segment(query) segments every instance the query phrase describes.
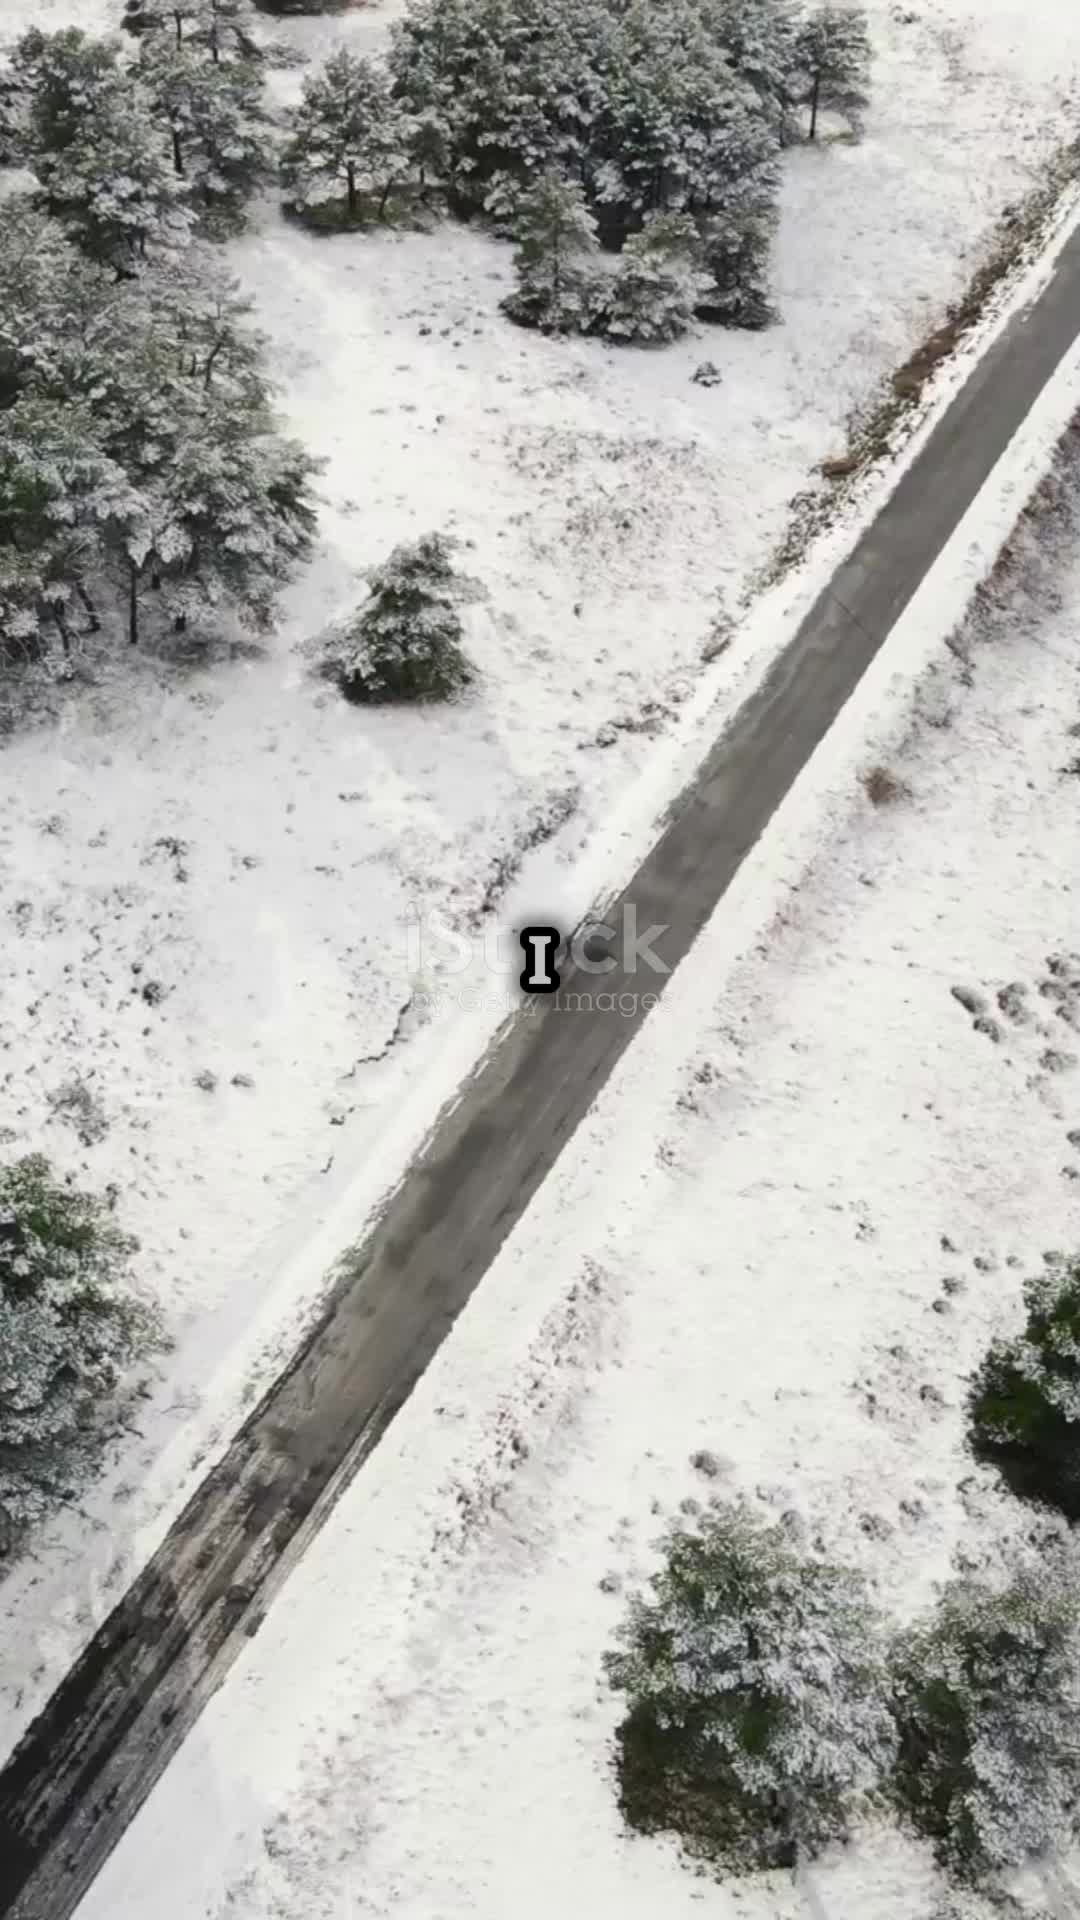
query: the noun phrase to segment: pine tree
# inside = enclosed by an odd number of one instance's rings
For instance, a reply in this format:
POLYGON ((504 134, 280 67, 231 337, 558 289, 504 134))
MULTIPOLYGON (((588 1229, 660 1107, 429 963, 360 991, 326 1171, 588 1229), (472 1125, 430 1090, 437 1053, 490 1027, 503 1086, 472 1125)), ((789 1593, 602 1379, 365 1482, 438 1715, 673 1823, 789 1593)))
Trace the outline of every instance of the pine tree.
POLYGON ((876 1617, 855 1573, 798 1555, 782 1528, 764 1525, 741 1503, 707 1513, 694 1532, 674 1530, 664 1542, 664 1563, 652 1583, 652 1598, 634 1600, 617 1650, 605 1660, 610 1684, 627 1699, 627 1713, 615 1737, 620 1803, 629 1825, 643 1832, 673 1831, 693 1853, 737 1869, 790 1865, 844 1834, 855 1806, 886 1777, 895 1750, 876 1617))
POLYGON ((896 1794, 917 1832, 933 1842, 943 1863, 963 1879, 974 1879, 1062 1851, 1077 1839, 1080 1798, 1080 1572, 1074 1550, 1059 1542, 1056 1555, 1015 1571, 1003 1587, 964 1578, 947 1587, 932 1622, 900 1638, 896 1656, 895 1712, 901 1732, 896 1794))
POLYGON ((778 169, 772 161, 732 180, 719 203, 702 222, 702 262, 711 283, 697 305, 698 317, 733 327, 754 330, 768 325, 775 315, 769 291, 772 246, 778 222, 778 169))
POLYGON ((94 421, 86 409, 26 395, 0 414, 0 661, 40 659, 58 642, 63 655, 69 654, 74 630, 99 625, 89 587, 100 566, 103 526, 130 494, 125 476, 100 448, 94 421))
POLYGON ((547 172, 577 178, 588 188, 590 142, 603 107, 602 71, 609 61, 616 28, 615 12, 606 0, 415 0, 392 33, 391 64, 396 91, 412 116, 431 115, 444 134, 446 179, 452 203, 459 212, 488 207, 493 183, 504 177, 521 188, 547 172))
POLYGON ((427 535, 415 543, 400 545, 369 577, 369 598, 357 615, 332 635, 322 654, 321 668, 351 702, 362 704, 446 699, 470 683, 474 673, 462 649, 462 625, 455 603, 462 589, 453 571, 448 544, 440 535, 427 535))
POLYGON ((273 432, 270 419, 252 415, 238 398, 210 385, 187 412, 175 454, 153 487, 145 545, 140 556, 138 533, 128 546, 129 562, 143 574, 155 571, 161 583, 163 607, 176 625, 186 626, 195 616, 229 613, 260 632, 269 625, 279 589, 310 552, 316 517, 309 492, 314 464, 299 445, 273 432))
POLYGON ((868 103, 869 74, 872 54, 866 11, 860 6, 825 4, 809 16, 798 37, 797 60, 804 77, 800 98, 810 109, 809 140, 816 139, 819 114, 824 109, 841 115, 856 133, 860 128, 862 111, 868 103))
POLYGON ((516 287, 501 305, 509 317, 519 324, 548 331, 587 332, 602 312, 595 259, 598 252, 595 220, 589 211, 580 185, 547 175, 520 198, 514 223, 516 287))
POLYGON ((799 41, 800 21, 791 0, 700 0, 705 29, 722 49, 734 72, 752 85, 774 130, 782 136, 799 87, 799 41))
POLYGON ((60 154, 41 156, 34 165, 51 211, 58 213, 87 255, 122 274, 137 272, 146 258, 184 249, 190 238, 192 222, 188 182, 177 175, 155 119, 152 102, 139 85, 129 82, 109 94, 94 118, 60 154))
POLYGON ((268 122, 262 99, 262 74, 249 62, 237 59, 215 65, 187 46, 177 46, 163 35, 145 42, 139 70, 153 104, 168 126, 174 169, 208 205, 234 210, 242 204, 268 170, 266 157, 268 122))
POLYGON ((691 323, 695 308, 710 284, 700 267, 701 242, 694 221, 685 214, 652 214, 641 231, 626 242, 604 303, 603 332, 622 342, 660 343, 680 337, 691 323))
POLYGON ((104 1438, 121 1413, 119 1391, 132 1364, 161 1342, 153 1314, 132 1294, 129 1274, 137 1244, 116 1225, 110 1204, 59 1179, 42 1156, 30 1156, 0 1171, 0 1552, 55 1499, 69 1496, 93 1465, 104 1438))
POLYGON ((350 221, 359 217, 362 196, 377 198, 379 219, 383 217, 389 195, 407 174, 410 125, 401 107, 392 96, 388 75, 372 62, 341 49, 331 56, 322 72, 305 80, 301 102, 293 117, 290 138, 282 158, 282 175, 290 205, 306 209, 345 197, 345 210, 350 221))
POLYGON ((1071 1521, 1080 1520, 1080 1259, 1050 1261, 1046 1272, 1026 1286, 1027 1321, 1021 1337, 995 1341, 974 1378, 969 1396, 970 1438, 975 1457, 998 1468, 1012 1491, 1021 1497, 1053 1505, 1071 1521))
POLYGON ((249 63, 262 57, 251 0, 125 0, 124 29, 139 37, 166 37, 175 48, 200 52, 211 64, 218 65, 229 59, 240 59, 249 63))
POLYGON ((12 80, 26 102, 21 158, 33 166, 42 158, 57 156, 83 138, 98 115, 107 110, 122 82, 118 61, 120 47, 117 41, 91 38, 75 27, 48 34, 33 28, 22 36, 13 49, 11 67, 12 80))

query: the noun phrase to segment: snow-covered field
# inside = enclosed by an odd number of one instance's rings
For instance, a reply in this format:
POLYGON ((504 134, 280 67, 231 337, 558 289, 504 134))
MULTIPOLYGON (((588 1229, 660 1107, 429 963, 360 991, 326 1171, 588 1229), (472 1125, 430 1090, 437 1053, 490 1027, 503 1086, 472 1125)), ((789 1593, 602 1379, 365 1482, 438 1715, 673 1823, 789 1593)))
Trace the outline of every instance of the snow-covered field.
MULTIPOLYGON (((922 6, 875 5, 876 95, 865 141, 790 156, 775 280, 784 324, 764 336, 707 335, 654 355, 525 338, 497 316, 509 254, 475 232, 313 238, 283 224, 270 203, 230 257, 257 304, 291 424, 326 461, 321 549, 266 654, 179 677, 146 662, 70 707, 57 728, 11 740, 0 755, 1 1137, 6 1155, 39 1147, 97 1187, 114 1180, 178 1342, 141 1427, 81 1511, 62 1516, 0 1593, 0 1692, 5 1746, 180 1499, 204 1453, 226 1432, 296 1321, 288 1260, 325 1217, 338 1182, 366 1166, 408 1090, 425 1086, 440 1036, 400 1013, 413 986, 407 922, 437 908, 463 924, 497 902, 504 877, 561 821, 544 855, 548 877, 575 859, 634 780, 649 782, 656 731, 669 727, 701 673, 700 654, 721 603, 731 606, 782 530, 785 505, 817 461, 842 445, 844 420, 962 287, 993 219, 1070 125, 1080 21, 1049 0, 1025 7, 930 0, 922 6), (349 712, 306 679, 296 645, 357 596, 361 572, 396 540, 437 526, 456 533, 489 598, 470 611, 470 647, 483 673, 479 695, 444 716, 349 712), (690 376, 705 357, 722 369, 722 384, 703 389, 690 376)), ((0 31, 73 20, 93 30, 115 17, 101 0, 6 1, 0 31)), ((375 46, 396 5, 281 28, 312 50, 341 33, 375 46)))
MULTIPOLYGON (((627 1595, 651 1569, 653 1538, 684 1503, 739 1489, 865 1567, 898 1618, 923 1604, 956 1555, 991 1560, 1028 1519, 963 1452, 963 1384, 992 1332, 1018 1323, 1021 1281, 1049 1251, 1077 1245, 1080 1005, 1052 976, 1055 956, 1080 951, 1080 823, 1072 763, 1080 708, 1080 443, 1075 429, 1061 473, 1069 508, 1025 525, 980 612, 943 646, 972 549, 1002 534, 974 509, 853 703, 764 838, 819 843, 810 865, 769 887, 774 852, 763 843, 555 1173, 534 1203, 398 1422, 343 1500, 85 1901, 79 1920, 335 1920, 394 1915, 396 1920, 546 1920, 551 1913, 790 1920, 812 1912, 869 1920, 930 1920, 940 1888, 924 1852, 883 1828, 814 1871, 816 1907, 784 1875, 722 1886, 688 1872, 668 1843, 627 1839, 618 1826, 607 1758, 615 1711, 599 1672, 627 1595), (875 811, 855 776, 875 761, 888 764, 908 796, 875 811), (952 988, 981 995, 995 1031, 979 1031, 952 988), (913 659, 929 663, 912 700, 892 697, 913 659)), ((1066 397, 1080 395, 1074 354, 1066 397)))

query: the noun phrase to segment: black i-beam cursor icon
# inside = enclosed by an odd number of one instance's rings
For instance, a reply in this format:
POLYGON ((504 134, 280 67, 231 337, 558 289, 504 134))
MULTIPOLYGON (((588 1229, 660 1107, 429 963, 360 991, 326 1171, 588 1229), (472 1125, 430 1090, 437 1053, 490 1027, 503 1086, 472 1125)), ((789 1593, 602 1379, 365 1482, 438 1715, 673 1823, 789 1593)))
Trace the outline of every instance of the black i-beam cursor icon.
POLYGON ((558 992, 561 977, 555 963, 561 937, 557 929, 549 926, 529 926, 520 930, 519 937, 525 957, 525 965, 520 976, 520 986, 526 993, 552 994, 558 992))

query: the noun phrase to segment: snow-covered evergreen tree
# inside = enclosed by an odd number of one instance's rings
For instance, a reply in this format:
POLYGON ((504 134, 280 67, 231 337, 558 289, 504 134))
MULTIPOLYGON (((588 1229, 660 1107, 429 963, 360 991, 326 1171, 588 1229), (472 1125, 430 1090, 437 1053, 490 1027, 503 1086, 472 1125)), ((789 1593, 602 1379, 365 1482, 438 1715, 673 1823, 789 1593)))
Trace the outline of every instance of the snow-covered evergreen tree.
POLYGON ((93 1464, 104 1438, 120 1414, 119 1390, 131 1365, 159 1342, 154 1317, 130 1291, 131 1260, 137 1244, 117 1226, 110 1204, 59 1179, 42 1156, 32 1156, 0 1169, 0 1554, 11 1547, 25 1525, 39 1516, 55 1498, 69 1496, 93 1464))
POLYGON ((782 135, 799 87, 799 16, 791 0, 699 0, 706 32, 721 46, 734 71, 754 88, 774 129, 782 135))
POLYGON ((900 1639, 896 1662, 895 1711, 901 1732, 896 1795, 917 1831, 933 1842, 942 1861, 962 1879, 988 1875, 1063 1851, 1077 1840, 1080 1802, 1080 1565, 1072 1548, 1059 1541, 1055 1553, 1014 1572, 1006 1585, 995 1588, 971 1578, 948 1586, 932 1621, 900 1639))
POLYGON ((58 156, 82 138, 100 113, 106 112, 123 82, 119 67, 120 42, 93 38, 74 27, 47 34, 36 28, 25 33, 12 49, 11 78, 26 103, 23 119, 24 146, 18 156, 32 166, 42 157, 51 157, 58 167, 58 156))
POLYGON ((501 305, 508 316, 519 324, 549 331, 587 332, 602 314, 602 281, 595 270, 598 250, 596 223, 587 206, 582 188, 573 182, 549 175, 543 177, 519 200, 514 221, 516 287, 501 305))
POLYGON ((638 1831, 675 1831, 694 1854, 740 1869, 791 1864, 845 1833, 854 1809, 887 1775, 895 1751, 878 1621, 856 1573, 799 1554, 782 1528, 763 1524, 740 1502, 707 1513, 694 1531, 673 1530, 664 1544, 664 1563, 652 1583, 652 1596, 634 1600, 617 1650, 605 1660, 610 1683, 625 1697, 628 1711, 616 1735, 620 1801, 625 1818, 638 1831))
POLYGON ((607 0, 453 0, 415 0, 392 33, 391 65, 398 93, 412 116, 429 116, 442 131, 447 185, 457 211, 486 208, 493 183, 502 177, 522 187, 547 172, 577 178, 590 191, 590 153, 604 108, 603 72, 612 65, 617 8, 607 0))
POLYGON ((618 245, 653 211, 688 212, 705 219, 733 180, 759 165, 777 149, 778 133, 753 84, 735 72, 722 45, 707 31, 692 4, 649 6, 634 0, 620 22, 619 39, 622 59, 613 74, 605 126, 607 153, 596 180, 606 243, 618 245))
POLYGON ((259 630, 268 622, 277 590, 309 550, 316 517, 309 487, 316 466, 296 443, 279 436, 265 381, 227 303, 215 316, 202 301, 194 318, 181 309, 149 312, 121 365, 98 427, 104 446, 131 481, 131 493, 104 530, 107 561, 122 583, 130 642, 140 638, 142 594, 148 585, 155 589, 155 609, 183 626, 196 614, 229 615, 259 630))
POLYGON ((462 648, 463 629, 456 603, 463 588, 453 569, 448 543, 441 535, 428 535, 413 543, 400 545, 369 576, 369 598, 356 615, 331 635, 322 652, 321 670, 336 683, 347 699, 357 704, 444 700, 470 683, 474 674, 462 648))
POLYGON ((697 307, 699 317, 733 327, 759 330, 774 318, 770 287, 772 245, 778 221, 779 174, 775 162, 771 160, 733 179, 712 211, 702 222, 702 263, 710 282, 697 307))
POLYGON ((187 45, 176 46, 168 36, 156 36, 145 41, 139 71, 155 108, 167 124, 175 173, 189 182, 200 199, 212 206, 236 210, 268 171, 268 122, 264 106, 262 73, 248 61, 238 59, 214 64, 187 45))
POLYGON ((310 208, 343 198, 348 219, 358 218, 364 200, 374 199, 381 219, 391 191, 403 182, 409 171, 410 124, 391 92, 389 77, 381 67, 342 48, 331 56, 321 73, 306 78, 301 101, 292 118, 291 135, 282 157, 282 175, 289 203, 298 208, 310 208))
POLYGON ((999 1468, 1010 1488, 1019 1496, 1053 1505, 1071 1521, 1080 1520, 1080 1259, 1050 1261, 1045 1272, 1026 1287, 1027 1322, 1022 1336, 995 1341, 974 1378, 969 1397, 970 1439, 976 1457, 999 1468))
POLYGON ((603 331, 611 337, 626 343, 661 343, 680 337, 691 324, 695 308, 709 287, 709 277, 700 270, 701 244, 696 224, 687 214, 650 214, 643 229, 626 242, 605 296, 603 331))
POLYGON ((122 25, 129 32, 140 37, 168 39, 174 47, 197 51, 214 66, 234 58, 252 62, 262 57, 251 0, 126 0, 122 25))
POLYGON ((92 119, 60 153, 39 156, 34 165, 50 210, 61 217, 86 254, 122 274, 138 272, 147 260, 185 248, 193 225, 189 182, 176 173, 150 98, 136 82, 128 80, 105 99, 92 119))
POLYGON ((97 601, 99 581, 120 591, 131 639, 140 635, 143 590, 153 585, 155 611, 178 622, 210 608, 259 628, 269 618, 276 588, 307 552, 315 519, 310 493, 312 462, 277 431, 261 361, 261 340, 248 326, 249 308, 209 247, 194 245, 180 262, 164 261, 148 276, 122 282, 72 249, 53 222, 15 195, 0 237, 0 279, 5 277, 11 296, 0 308, 0 421, 6 426, 9 487, 25 502, 29 485, 36 511, 19 519, 21 556, 6 584, 7 628, 25 639, 68 620, 72 594, 85 617, 87 592, 97 601))
POLYGON ((90 590, 100 569, 103 531, 110 518, 131 494, 123 471, 101 451, 92 418, 84 407, 25 395, 0 413, 0 661, 9 665, 43 658, 55 650, 67 657, 75 634, 99 624, 90 590))
POLYGON ((213 385, 202 388, 187 408, 174 451, 146 491, 147 515, 122 530, 129 567, 129 639, 137 640, 136 605, 139 586, 148 575, 157 577, 163 608, 177 625, 185 626, 197 616, 230 614, 257 631, 268 627, 281 586, 310 552, 316 517, 309 491, 314 464, 300 445, 277 434, 269 417, 251 413, 238 396, 213 385))
POLYGON ((862 6, 827 3, 816 8, 807 18, 797 39, 797 62, 803 76, 800 98, 809 108, 809 140, 816 139, 819 114, 823 109, 839 114, 856 133, 860 129, 862 111, 868 103, 869 77, 872 53, 867 16, 862 6))

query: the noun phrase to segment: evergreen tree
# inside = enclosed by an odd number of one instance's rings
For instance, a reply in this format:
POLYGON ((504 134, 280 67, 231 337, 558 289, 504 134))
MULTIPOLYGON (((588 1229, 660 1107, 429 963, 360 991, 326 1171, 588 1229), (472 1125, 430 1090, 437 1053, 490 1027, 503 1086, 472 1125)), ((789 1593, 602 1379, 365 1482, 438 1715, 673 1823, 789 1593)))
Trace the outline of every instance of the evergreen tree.
POLYGON ((652 1598, 634 1600, 617 1650, 605 1660, 609 1679, 628 1704, 616 1741, 620 1804, 630 1825, 643 1832, 673 1831, 694 1854, 740 1869, 794 1864, 845 1833, 854 1808, 888 1773, 894 1750, 876 1618, 855 1573, 798 1555, 782 1528, 764 1525, 739 1503, 708 1513, 693 1532, 674 1530, 664 1544, 664 1564, 652 1583, 652 1598))
POLYGON ((508 316, 519 324, 549 331, 587 332, 602 311, 595 257, 598 251, 596 223, 585 202, 584 192, 576 183, 546 175, 520 199, 514 224, 516 287, 501 305, 508 316))
POLYGON ((42 159, 52 159, 54 170, 59 170, 58 157, 83 137, 98 116, 108 111, 123 80, 117 63, 120 49, 117 41, 91 38, 75 27, 49 34, 33 28, 22 36, 13 50, 11 69, 13 82, 25 100, 24 147, 18 156, 34 167, 42 159))
POLYGON ((608 0, 473 0, 414 0, 392 36, 391 65, 398 93, 412 116, 430 115, 443 134, 446 180, 455 209, 468 212, 487 206, 493 183, 502 178, 524 186, 547 172, 574 177, 591 193, 594 143, 605 105, 604 75, 614 64, 618 9, 608 0))
POLYGON ((57 1179, 44 1157, 32 1156, 0 1169, 0 1529, 0 1550, 55 1499, 69 1496, 93 1464, 105 1436, 120 1414, 119 1390, 132 1363, 159 1342, 154 1317, 133 1295, 130 1285, 131 1262, 137 1244, 116 1225, 109 1203, 57 1179))
POLYGON ((255 19, 250 0, 125 0, 124 28, 137 37, 166 37, 175 48, 198 52, 214 66, 231 59, 239 59, 250 63, 262 57, 255 29, 255 19))
POLYGON ((96 116, 60 154, 39 157, 34 165, 51 211, 59 215, 87 254, 121 274, 137 273, 145 259, 185 248, 193 225, 188 181, 177 175, 155 119, 153 105, 142 88, 129 81, 105 100, 96 116))
POLYGON ((447 699, 473 679, 473 671, 461 647, 462 625, 455 603, 462 589, 452 567, 448 545, 440 535, 427 535, 415 543, 398 546, 383 565, 371 570, 369 599, 354 618, 332 635, 321 660, 322 670, 352 703, 364 704, 447 699))
POLYGON ((331 56, 322 72, 305 80, 301 102, 292 119, 291 137, 282 157, 282 174, 290 205, 305 209, 344 197, 349 220, 358 217, 362 195, 378 198, 378 215, 382 219, 390 192, 408 173, 409 121, 392 95, 388 75, 372 62, 341 49, 331 56))
POLYGON ((699 317, 733 327, 756 330, 765 326, 775 317, 770 295, 770 270, 772 246, 778 220, 778 170, 772 161, 734 179, 716 207, 702 223, 702 262, 710 281, 696 308, 699 317))
POLYGON ((194 615, 230 613, 260 632, 269 625, 279 589, 310 552, 316 517, 309 490, 314 464, 299 445, 274 433, 269 417, 253 416, 236 395, 205 386, 187 413, 174 455, 149 493, 150 517, 128 533, 127 550, 132 613, 129 639, 137 639, 134 609, 139 579, 154 573, 161 583, 164 607, 176 626, 186 626, 194 615))
POLYGON ((682 211, 706 218, 732 180, 763 163, 777 148, 777 131, 754 86, 735 72, 720 41, 714 40, 692 6, 650 5, 634 0, 620 22, 621 64, 615 72, 606 124, 608 152, 597 183, 606 243, 618 245, 653 211, 682 211))
POLYGON ((862 111, 868 103, 869 74, 872 54, 866 11, 861 6, 826 4, 815 10, 804 23, 797 42, 797 62, 804 76, 800 99, 810 107, 809 139, 816 139, 819 112, 827 109, 844 117, 854 132, 859 132, 862 111))
POLYGON ((1080 1573, 1074 1552, 1062 1550, 1056 1558, 1016 1572, 998 1591, 970 1578, 948 1586, 932 1621, 900 1639, 896 1660, 895 1712, 901 1732, 896 1792, 916 1831, 933 1842, 942 1861, 963 1880, 996 1873, 1067 1848, 1077 1838, 1080 1798, 1080 1573))
POLYGON ((130 494, 124 474, 100 449, 91 416, 70 404, 24 397, 0 414, 0 659, 8 661, 42 658, 58 640, 64 656, 69 653, 74 629, 99 625, 89 586, 100 565, 102 529, 130 494))
POLYGON ((1080 1258, 1055 1262, 1025 1289, 1027 1321, 1021 1337, 995 1341, 973 1380, 969 1398, 970 1440, 977 1458, 997 1467, 1017 1496, 1053 1505, 1071 1521, 1080 1520, 1080 1258))
POLYGON ((267 170, 268 123, 262 101, 262 75, 246 60, 209 64, 199 52, 160 36, 146 42, 139 68, 151 100, 168 125, 174 172, 191 184, 198 197, 210 205, 235 210, 248 197, 267 170))
POLYGON ((705 31, 721 46, 733 70, 754 89, 775 132, 782 137, 799 87, 799 40, 800 20, 790 0, 700 0, 705 31))
POLYGON ((660 343, 680 337, 689 327, 696 306, 710 284, 700 267, 701 242, 694 221, 687 214, 650 214, 642 231, 627 240, 605 301, 603 331, 622 342, 660 343))

